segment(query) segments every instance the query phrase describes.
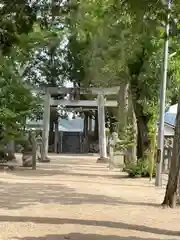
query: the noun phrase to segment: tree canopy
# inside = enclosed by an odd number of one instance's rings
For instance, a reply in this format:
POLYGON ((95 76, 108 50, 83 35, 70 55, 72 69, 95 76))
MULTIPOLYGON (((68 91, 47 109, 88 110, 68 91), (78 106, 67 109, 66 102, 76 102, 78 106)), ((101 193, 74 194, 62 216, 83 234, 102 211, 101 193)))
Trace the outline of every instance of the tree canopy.
MULTIPOLYGON (((105 86, 120 85, 122 89, 124 84, 129 84, 129 88, 132 98, 133 106, 136 116, 138 128, 138 147, 139 145, 138 157, 143 158, 146 151, 151 151, 151 135, 156 132, 156 125, 158 113, 159 94, 163 56, 164 34, 164 27, 167 20, 168 6, 162 1, 147 1, 143 0, 139 1, 117 1, 109 0, 92 2, 94 1, 84 0, 76 3, 76 7, 71 12, 71 21, 69 21, 70 36, 68 50, 71 57, 69 59, 72 65, 71 70, 78 84, 104 87, 105 86)), ((177 68, 179 61, 179 53, 169 61, 167 97, 167 104, 172 102, 176 97, 179 86, 179 71, 177 68)), ((171 10, 170 27, 170 54, 178 50, 179 30, 179 25, 177 20, 179 16, 179 1, 173 1, 171 10)), ((122 115, 122 106, 121 106, 117 121, 124 122, 122 115)))
MULTIPOLYGON (((132 0, 125 1, 107 0, 91 1, 87 0, 71 1, 63 1, 59 0, 53 1, 34 1, 30 4, 29 2, 24 0, 20 5, 18 1, 14 1, 13 6, 6 1, 3 2, 0 8, 1 14, 0 25, 1 23, 1 58, 5 61, 10 61, 16 74, 20 77, 23 85, 26 82, 40 86, 61 86, 67 79, 79 86, 98 86, 100 87, 116 85, 122 86, 127 84, 130 91, 139 131, 139 138, 145 137, 141 140, 142 150, 138 157, 142 157, 144 152, 149 148, 149 132, 155 131, 156 120, 158 113, 158 102, 161 73, 162 57, 164 37, 164 27, 168 10, 167 4, 162 1, 156 0, 149 1, 145 0, 136 1, 132 0), (17 69, 22 69, 23 75, 19 76, 17 69)), ((178 79, 179 73, 177 69, 179 62, 179 54, 170 60, 170 64, 168 80, 167 103, 175 101, 178 91, 178 79)), ((178 50, 179 32, 179 24, 178 22, 180 5, 178 1, 173 1, 171 11, 170 53, 178 50)), ((123 121, 121 116, 117 114, 117 121, 123 121)), ((10 73, 13 71, 9 68, 10 73)))

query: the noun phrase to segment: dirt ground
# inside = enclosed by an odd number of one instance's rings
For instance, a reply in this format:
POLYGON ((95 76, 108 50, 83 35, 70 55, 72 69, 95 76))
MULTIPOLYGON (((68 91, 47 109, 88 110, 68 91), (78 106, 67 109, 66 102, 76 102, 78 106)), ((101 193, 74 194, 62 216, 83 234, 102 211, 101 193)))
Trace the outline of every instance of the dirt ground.
POLYGON ((162 209, 160 206, 164 194, 165 188, 158 189, 154 187, 154 182, 151 182, 147 179, 127 179, 118 169, 111 171, 108 170, 107 165, 101 164, 96 164, 96 157, 74 156, 60 156, 51 155, 52 163, 39 164, 36 171, 19 169, 11 172, 0 171, 0 240, 61 240, 65 239, 76 240, 165 240, 180 240, 180 209, 162 209))

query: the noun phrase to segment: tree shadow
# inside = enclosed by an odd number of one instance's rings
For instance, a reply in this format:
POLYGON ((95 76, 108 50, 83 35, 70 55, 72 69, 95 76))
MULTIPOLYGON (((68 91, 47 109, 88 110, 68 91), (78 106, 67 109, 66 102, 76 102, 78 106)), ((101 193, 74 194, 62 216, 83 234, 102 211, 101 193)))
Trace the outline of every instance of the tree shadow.
POLYGON ((12 175, 19 176, 27 177, 32 176, 30 177, 36 176, 40 177, 57 175, 70 176, 88 177, 97 178, 101 177, 110 178, 122 178, 127 177, 126 173, 121 174, 120 169, 115 169, 115 171, 113 172, 108 171, 107 164, 96 164, 96 162, 91 160, 83 159, 77 160, 79 159, 70 159, 72 158, 67 159, 66 157, 62 157, 62 159, 60 158, 54 159, 49 163, 37 163, 37 169, 33 171, 30 167, 29 169, 21 167, 17 168, 13 171, 11 173, 12 175))
POLYGON ((92 204, 99 205, 97 204, 102 204, 111 206, 116 205, 138 205, 142 206, 142 205, 155 207, 159 206, 158 204, 138 202, 129 202, 125 199, 121 198, 117 198, 103 195, 88 194, 82 193, 77 192, 76 189, 68 187, 62 184, 54 184, 32 183, 12 183, 0 182, 0 192, 1 196, 0 201, 0 207, 6 209, 18 209, 26 206, 33 205, 40 203, 47 204, 52 203, 66 205, 92 204))
POLYGON ((118 229, 131 230, 141 232, 156 234, 160 235, 173 236, 180 236, 180 231, 174 231, 165 229, 155 228, 147 226, 141 225, 123 223, 123 222, 102 221, 89 220, 81 219, 60 218, 37 217, 25 216, 13 216, 1 215, 0 218, 0 222, 13 222, 13 223, 17 222, 21 222, 25 223, 26 222, 30 222, 38 224, 48 224, 52 225, 68 224, 81 225, 88 226, 105 227, 113 229, 118 229))
MULTIPOLYGON (((14 239, 21 240, 62 240, 66 239, 73 240, 163 240, 165 239, 155 238, 146 238, 130 236, 126 237, 123 236, 107 235, 106 236, 98 234, 89 234, 75 233, 71 233, 67 235, 48 235, 41 237, 30 237, 16 238, 14 239)), ((169 240, 171 240, 170 238, 169 240)))
MULTIPOLYGON (((115 174, 111 173, 107 174, 98 173, 94 173, 93 174, 94 170, 92 170, 92 174, 90 169, 86 170, 89 173, 76 172, 72 172, 70 168, 69 173, 67 168, 66 170, 60 169, 40 169, 40 168, 36 170, 26 169, 22 168, 22 169, 19 168, 12 172, 11 174, 17 176, 30 177, 36 176, 40 177, 58 175, 65 176, 69 176, 86 177, 98 178, 100 177, 116 179, 116 178, 120 179, 123 178, 127 178, 129 177, 125 174, 120 174, 120 172, 115 174)), ((80 170, 83 171, 83 169, 80 170)))

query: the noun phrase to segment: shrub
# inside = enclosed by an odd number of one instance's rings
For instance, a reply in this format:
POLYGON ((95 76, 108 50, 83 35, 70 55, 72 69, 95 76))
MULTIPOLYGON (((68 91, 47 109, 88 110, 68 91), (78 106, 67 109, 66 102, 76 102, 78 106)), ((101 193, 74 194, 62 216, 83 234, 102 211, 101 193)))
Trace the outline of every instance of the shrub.
MULTIPOLYGON (((137 161, 137 164, 136 162, 132 162, 127 165, 123 170, 128 173, 129 177, 150 177, 148 168, 149 169, 147 161, 145 161, 141 159, 137 161)), ((153 176, 154 177, 155 175, 155 169, 154 167, 153 176)))

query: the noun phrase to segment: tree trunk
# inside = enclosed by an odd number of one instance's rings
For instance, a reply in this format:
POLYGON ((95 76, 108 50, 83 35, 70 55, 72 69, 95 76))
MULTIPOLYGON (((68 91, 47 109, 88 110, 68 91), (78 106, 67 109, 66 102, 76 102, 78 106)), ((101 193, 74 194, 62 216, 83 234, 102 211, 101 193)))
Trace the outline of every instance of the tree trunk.
POLYGON ((55 148, 55 133, 56 135, 55 131, 54 131, 57 126, 56 124, 58 124, 58 119, 59 115, 57 111, 57 106, 55 107, 51 107, 50 118, 50 127, 49 132, 50 130, 49 135, 49 145, 52 152, 54 152, 55 148))
POLYGON ((92 134, 92 117, 90 116, 89 115, 88 120, 89 124, 87 125, 89 125, 88 128, 89 133, 92 134))
POLYGON ((132 159, 133 161, 137 161, 137 136, 138 132, 137 127, 137 122, 136 117, 133 109, 132 118, 132 126, 133 138, 133 142, 134 144, 131 149, 132 151, 132 159))
POLYGON ((130 89, 129 91, 129 97, 128 114, 128 120, 130 127, 131 125, 132 134, 131 141, 133 145, 129 147, 128 152, 129 152, 131 157, 131 161, 132 161, 136 162, 137 160, 137 133, 138 135, 137 127, 137 123, 136 116, 134 110, 132 99, 132 95, 130 89))
POLYGON ((84 151, 87 153, 89 149, 89 142, 88 139, 89 141, 88 136, 89 138, 88 129, 88 115, 86 112, 84 115, 84 151))
POLYGON ((117 125, 116 127, 117 119, 117 107, 115 108, 108 108, 108 112, 109 120, 108 118, 109 123, 109 127, 110 133, 112 133, 116 131, 116 129, 117 125))
POLYGON ((56 121, 54 124, 55 128, 54 135, 55 133, 54 140, 54 153, 58 153, 58 149, 59 137, 59 124, 58 123, 60 122, 56 121))
POLYGON ((36 165, 37 151, 36 146, 37 148, 36 141, 36 137, 35 133, 32 133, 31 139, 32 137, 31 142, 32 140, 32 170, 36 170, 36 165))
POLYGON ((53 135, 54 129, 54 111, 51 107, 50 115, 49 126, 49 146, 52 146, 54 143, 54 133, 53 135))
POLYGON ((178 108, 177 112, 176 121, 175 132, 173 144, 173 151, 170 168, 168 182, 166 189, 166 191, 163 203, 162 204, 163 206, 167 206, 172 207, 172 208, 176 206, 177 196, 177 189, 179 176, 180 168, 180 97, 178 103, 178 108))
MULTIPOLYGON (((117 129, 118 131, 119 139, 124 141, 127 142, 127 131, 128 109, 129 87, 129 83, 125 82, 122 82, 120 85, 120 89, 118 95, 118 102, 117 119, 117 129)), ((129 154, 124 154, 124 161, 125 165, 129 163, 130 159, 129 158, 129 154)), ((125 142, 123 148, 127 149, 126 150, 127 153, 128 149, 128 148, 126 143, 125 142)))
POLYGON ((176 202, 179 206, 180 204, 180 171, 179 173, 178 181, 177 188, 177 200, 176 202))
POLYGON ((136 113, 137 121, 138 136, 137 147, 137 158, 139 159, 143 159, 145 157, 145 153, 150 149, 150 143, 148 137, 148 121, 146 117, 142 115, 136 113))
POLYGON ((16 159, 15 154, 15 144, 14 140, 13 140, 9 141, 9 143, 7 144, 7 148, 8 160, 11 160, 9 161, 16 159))
POLYGON ((120 86, 120 90, 118 96, 118 110, 117 114, 118 124, 118 130, 120 139, 124 139, 126 136, 127 125, 128 109, 128 105, 129 89, 129 85, 128 83, 122 82, 120 86))
POLYGON ((148 171, 150 178, 150 180, 152 180, 154 169, 154 163, 156 148, 156 127, 155 125, 155 130, 150 137, 150 149, 148 157, 148 171))

